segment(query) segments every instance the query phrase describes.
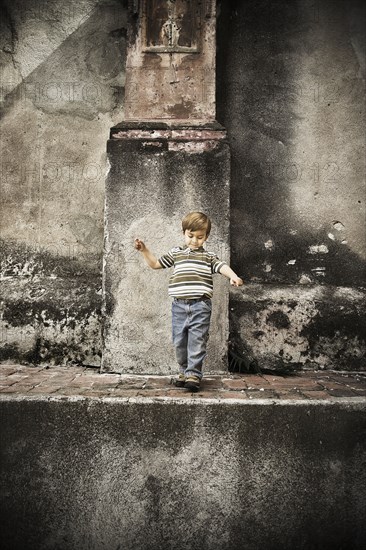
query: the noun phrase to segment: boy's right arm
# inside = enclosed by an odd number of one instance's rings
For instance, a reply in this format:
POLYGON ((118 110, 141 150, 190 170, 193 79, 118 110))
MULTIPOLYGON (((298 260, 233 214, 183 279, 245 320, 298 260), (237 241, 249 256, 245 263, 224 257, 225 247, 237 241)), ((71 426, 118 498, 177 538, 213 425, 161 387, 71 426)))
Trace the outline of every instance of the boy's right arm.
POLYGON ((162 269, 162 266, 152 252, 148 249, 144 243, 144 242, 139 239, 135 239, 134 243, 135 249, 141 252, 142 253, 145 260, 149 267, 153 269, 162 269))

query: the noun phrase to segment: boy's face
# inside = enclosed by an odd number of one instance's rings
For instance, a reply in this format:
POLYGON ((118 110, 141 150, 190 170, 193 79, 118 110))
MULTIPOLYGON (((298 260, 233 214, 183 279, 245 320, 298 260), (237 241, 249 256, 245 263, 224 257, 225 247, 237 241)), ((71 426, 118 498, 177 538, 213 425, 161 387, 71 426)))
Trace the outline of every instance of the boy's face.
POLYGON ((186 246, 190 248, 191 249, 195 249, 200 247, 204 244, 207 239, 206 232, 203 228, 203 230, 192 231, 188 229, 184 231, 184 238, 186 246))

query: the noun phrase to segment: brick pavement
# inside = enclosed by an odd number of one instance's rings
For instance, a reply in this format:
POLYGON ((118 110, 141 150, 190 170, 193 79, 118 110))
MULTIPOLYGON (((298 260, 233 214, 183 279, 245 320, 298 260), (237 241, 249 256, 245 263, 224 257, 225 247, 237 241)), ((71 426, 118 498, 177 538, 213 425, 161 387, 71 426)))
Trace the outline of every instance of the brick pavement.
POLYGON ((101 373, 96 368, 77 366, 49 366, 35 367, 5 363, 0 365, 0 396, 50 396, 117 397, 130 398, 135 397, 198 398, 247 400, 251 399, 274 400, 329 400, 362 398, 366 400, 366 373, 329 371, 306 371, 290 376, 262 374, 231 374, 220 376, 207 376, 203 381, 201 391, 195 394, 175 387, 171 376, 134 375, 101 373))

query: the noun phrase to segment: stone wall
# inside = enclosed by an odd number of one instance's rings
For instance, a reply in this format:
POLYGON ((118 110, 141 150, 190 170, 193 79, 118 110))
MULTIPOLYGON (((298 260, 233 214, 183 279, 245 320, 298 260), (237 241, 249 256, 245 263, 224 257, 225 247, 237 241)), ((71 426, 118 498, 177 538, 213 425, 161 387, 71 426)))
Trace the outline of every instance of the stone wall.
POLYGON ((0 64, 2 120, 1 125, 1 285, 0 358, 4 360, 11 358, 32 363, 46 362, 59 363, 74 361, 99 366, 101 353, 100 314, 101 306, 104 190, 106 167, 106 143, 110 128, 123 117, 124 76, 126 24, 126 2, 93 0, 59 2, 38 0, 28 1, 2 1, 0 64))
POLYGON ((365 114, 364 101, 365 61, 364 10, 362 2, 332 0, 288 2, 264 0, 260 2, 221 2, 218 22, 217 119, 227 127, 232 153, 231 203, 231 259, 234 267, 249 284, 243 291, 234 290, 231 295, 232 335, 235 356, 243 359, 243 369, 254 356, 261 366, 298 368, 311 367, 353 369, 365 368, 364 292, 366 247, 365 238, 365 114))
MULTIPOLYGON (((253 359, 268 367, 327 367, 361 369, 365 367, 362 316, 364 309, 364 144, 364 74, 362 2, 334 0, 284 2, 264 0, 260 2, 219 2, 217 74, 217 120, 227 127, 232 153, 231 234, 233 268, 249 283, 243 290, 234 289, 231 296, 232 343, 245 368, 253 359)), ((107 140, 110 128, 123 120, 124 77, 127 3, 114 0, 85 0, 80 2, 2 1, 0 50, 2 115, 1 130, 1 295, 0 358, 34 362, 64 363, 74 361, 100 366, 103 223, 107 140)))

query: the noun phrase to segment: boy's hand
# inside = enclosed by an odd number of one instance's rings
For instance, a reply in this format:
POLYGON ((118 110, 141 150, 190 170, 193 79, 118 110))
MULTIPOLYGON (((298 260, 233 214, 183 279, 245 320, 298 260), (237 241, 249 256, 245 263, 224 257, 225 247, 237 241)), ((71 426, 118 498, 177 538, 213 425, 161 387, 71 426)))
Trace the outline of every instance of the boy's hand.
POLYGON ((230 278, 230 284, 237 287, 242 286, 244 283, 242 279, 239 277, 238 276, 230 278))
POLYGON ((144 242, 139 239, 136 238, 134 242, 134 246, 137 250, 142 252, 146 247, 145 246, 144 242))

